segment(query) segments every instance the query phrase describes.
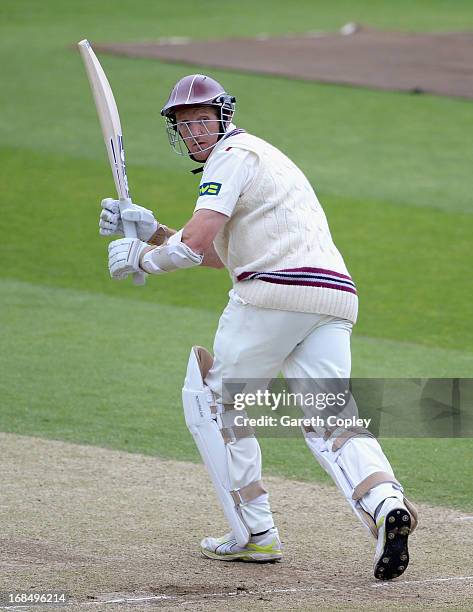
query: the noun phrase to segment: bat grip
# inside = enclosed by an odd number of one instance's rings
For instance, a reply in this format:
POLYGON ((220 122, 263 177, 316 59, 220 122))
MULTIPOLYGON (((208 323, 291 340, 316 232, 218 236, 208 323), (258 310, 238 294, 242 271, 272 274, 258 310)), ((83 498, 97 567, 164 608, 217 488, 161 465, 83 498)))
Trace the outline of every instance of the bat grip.
MULTIPOLYGON (((122 219, 124 234, 126 238, 137 238, 137 234, 136 227, 135 223, 131 221, 126 221, 122 219)), ((133 275, 133 283, 136 285, 144 285, 146 281, 146 276, 144 272, 135 272, 133 275)), ((131 203, 131 199, 120 199, 120 212, 123 212, 131 203)))

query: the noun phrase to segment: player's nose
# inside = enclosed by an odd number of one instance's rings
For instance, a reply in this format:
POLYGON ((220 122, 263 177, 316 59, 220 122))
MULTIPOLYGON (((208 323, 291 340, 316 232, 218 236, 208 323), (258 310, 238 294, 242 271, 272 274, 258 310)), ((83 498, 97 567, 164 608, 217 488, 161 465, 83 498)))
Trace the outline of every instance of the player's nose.
POLYGON ((207 131, 203 123, 204 122, 199 121, 192 124, 191 125, 191 134, 195 137, 197 137, 202 136, 207 134, 207 131))

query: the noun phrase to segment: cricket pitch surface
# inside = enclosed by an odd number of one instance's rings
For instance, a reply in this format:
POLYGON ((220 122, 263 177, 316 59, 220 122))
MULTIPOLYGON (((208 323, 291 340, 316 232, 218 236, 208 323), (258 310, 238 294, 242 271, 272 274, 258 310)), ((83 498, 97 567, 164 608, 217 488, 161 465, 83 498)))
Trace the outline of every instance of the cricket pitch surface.
MULTIPOLYGON (((93 447, 1 433, 0 438, 2 468, 0 472, 0 591, 64 591, 71 597, 66 605, 15 606, 14 610, 171 610, 300 610, 473 609, 473 517, 455 510, 419 504, 420 525, 410 539, 411 564, 403 576, 391 582, 377 582, 372 575, 373 540, 364 530, 334 487, 273 477, 264 478, 270 492, 275 520, 283 540, 285 558, 281 564, 221 563, 202 557, 198 548, 202 536, 223 534, 228 530, 203 466, 93 447)), ((301 453, 308 452, 301 440, 301 453)))
POLYGON ((93 43, 96 51, 131 57, 150 58, 166 62, 179 63, 306 80, 353 86, 364 86, 370 88, 473 98, 473 32, 424 33, 379 31, 372 28, 358 27, 349 36, 339 32, 315 32, 299 35, 272 37, 266 35, 253 38, 221 39, 211 40, 165 39, 156 42, 136 43, 93 43))

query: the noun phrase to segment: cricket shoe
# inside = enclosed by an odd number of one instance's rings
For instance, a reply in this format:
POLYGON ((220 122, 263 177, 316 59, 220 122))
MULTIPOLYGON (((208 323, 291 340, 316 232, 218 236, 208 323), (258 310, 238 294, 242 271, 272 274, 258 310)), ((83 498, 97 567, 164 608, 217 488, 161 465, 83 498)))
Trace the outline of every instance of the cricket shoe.
POLYGON ((405 571, 409 563, 408 542, 408 537, 412 530, 411 525, 412 520, 409 512, 404 505, 398 498, 390 497, 385 500, 378 514, 376 523, 378 530, 378 538, 374 561, 374 577, 381 580, 390 580, 399 576, 405 571))
POLYGON ((248 543, 243 547, 238 544, 232 533, 227 534, 220 538, 206 537, 201 542, 201 551, 203 555, 212 559, 227 561, 266 562, 276 562, 282 560, 282 547, 277 528, 273 527, 266 532, 260 535, 252 535, 248 543))

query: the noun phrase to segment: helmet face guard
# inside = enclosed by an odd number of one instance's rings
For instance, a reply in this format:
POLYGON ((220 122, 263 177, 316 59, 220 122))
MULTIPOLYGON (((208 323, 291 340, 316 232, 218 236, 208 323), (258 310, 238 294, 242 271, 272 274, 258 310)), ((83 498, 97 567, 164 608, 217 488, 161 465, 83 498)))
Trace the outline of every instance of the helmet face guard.
POLYGON ((174 87, 168 100, 160 113, 165 117, 167 134, 170 145, 177 154, 187 156, 193 159, 195 154, 212 149, 216 143, 201 148, 191 130, 192 124, 200 124, 205 135, 217 136, 217 142, 224 136, 231 122, 235 112, 235 98, 227 93, 218 82, 204 75, 190 75, 180 80, 174 87), (176 110, 201 106, 208 106, 214 108, 217 112, 217 119, 203 120, 176 121, 176 110), (191 141, 197 146, 197 151, 192 154, 186 144, 191 141), (218 131, 214 127, 215 121, 218 121, 218 131))
POLYGON ((220 103, 201 105, 212 107, 217 111, 217 115, 215 119, 190 120, 181 121, 177 121, 175 113, 170 114, 165 117, 166 125, 166 130, 169 142, 175 153, 193 158, 186 143, 193 141, 199 153, 213 148, 215 145, 225 134, 234 114, 235 105, 233 101, 219 104, 220 103), (206 147, 201 147, 197 141, 197 137, 193 135, 192 125, 200 124, 206 136, 218 136, 215 143, 206 147), (218 123, 217 131, 215 131, 215 123, 218 123))

